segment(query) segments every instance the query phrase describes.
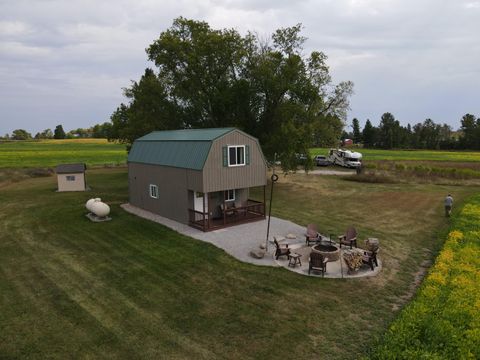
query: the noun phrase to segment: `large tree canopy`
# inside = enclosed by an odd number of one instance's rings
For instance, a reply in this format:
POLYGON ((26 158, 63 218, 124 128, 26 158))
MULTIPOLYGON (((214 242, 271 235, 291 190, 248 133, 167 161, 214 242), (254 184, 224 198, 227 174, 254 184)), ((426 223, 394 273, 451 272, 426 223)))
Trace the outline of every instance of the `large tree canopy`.
POLYGON ((353 88, 352 82, 344 82, 334 85, 330 77, 325 54, 315 51, 308 56, 303 56, 302 47, 306 39, 300 35, 301 25, 278 30, 266 41, 251 33, 243 37, 234 29, 213 30, 207 23, 178 17, 173 23, 172 27, 165 31, 146 49, 149 60, 155 64, 156 70, 147 69, 141 79, 124 91, 129 104, 121 104, 111 117, 113 125, 111 137, 131 144, 134 139, 154 130, 235 126, 259 138, 266 156, 271 160, 275 152, 286 168, 293 167, 296 153, 305 153, 315 142, 324 144, 336 142, 340 136, 353 88))

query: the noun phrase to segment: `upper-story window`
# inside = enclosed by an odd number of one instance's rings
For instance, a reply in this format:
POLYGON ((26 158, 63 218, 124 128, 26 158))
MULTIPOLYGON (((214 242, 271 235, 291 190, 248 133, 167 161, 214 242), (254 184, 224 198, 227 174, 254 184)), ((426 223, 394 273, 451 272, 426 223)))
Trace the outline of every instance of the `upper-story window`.
POLYGON ((236 146, 228 146, 228 166, 241 166, 245 165, 245 145, 240 145, 236 146))

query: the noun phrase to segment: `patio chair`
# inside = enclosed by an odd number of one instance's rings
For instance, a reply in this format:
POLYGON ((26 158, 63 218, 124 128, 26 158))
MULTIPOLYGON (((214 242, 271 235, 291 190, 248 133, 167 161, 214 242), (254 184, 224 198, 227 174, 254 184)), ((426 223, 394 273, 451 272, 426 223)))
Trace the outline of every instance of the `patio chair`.
POLYGON ((340 246, 341 249, 342 245, 349 245, 351 250, 353 246, 357 247, 357 233, 356 229, 352 226, 353 227, 349 227, 344 235, 339 235, 338 239, 340 246))
POLYGON ((275 237, 274 239, 274 243, 276 247, 275 256, 277 260, 281 256, 287 256, 287 258, 289 257, 290 253, 290 249, 288 248, 288 244, 285 245, 285 247, 280 246, 275 237))
POLYGON ((235 215, 235 206, 233 205, 226 204, 226 208, 224 208, 224 204, 222 202, 219 206, 221 211, 222 217, 225 215, 226 216, 231 216, 235 215))
POLYGON ((245 201, 238 201, 236 202, 235 203, 235 210, 239 215, 246 216, 247 214, 247 207, 248 203, 245 201))
POLYGON ((305 241, 308 246, 310 245, 310 242, 312 242, 316 243, 321 240, 321 236, 318 231, 317 225, 315 224, 309 224, 307 227, 306 233, 305 236, 305 241))
POLYGON ((323 277, 326 270, 326 266, 329 258, 325 258, 322 254, 315 252, 311 252, 310 254, 308 275, 309 274, 310 276, 311 271, 321 271, 323 277))

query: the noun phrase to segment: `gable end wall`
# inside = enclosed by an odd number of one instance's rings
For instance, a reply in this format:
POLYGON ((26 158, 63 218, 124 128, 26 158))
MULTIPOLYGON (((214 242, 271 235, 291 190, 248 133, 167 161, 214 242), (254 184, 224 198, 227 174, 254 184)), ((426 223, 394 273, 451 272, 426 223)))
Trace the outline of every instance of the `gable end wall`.
POLYGON ((211 150, 204 166, 203 175, 204 192, 223 191, 221 190, 247 188, 266 185, 267 167, 258 142, 253 138, 237 130, 235 130, 215 140, 212 145, 211 150), (227 167, 223 167, 223 152, 222 147, 231 145, 248 145, 250 149, 250 164, 245 166, 227 167))

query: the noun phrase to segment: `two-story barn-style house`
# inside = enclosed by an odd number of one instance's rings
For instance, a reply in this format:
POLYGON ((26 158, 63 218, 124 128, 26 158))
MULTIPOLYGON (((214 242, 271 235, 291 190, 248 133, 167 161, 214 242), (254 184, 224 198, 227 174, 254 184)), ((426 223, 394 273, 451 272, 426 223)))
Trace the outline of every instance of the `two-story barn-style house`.
POLYGON ((235 128, 217 128, 213 129, 194 129, 152 132, 136 140, 133 145, 128 157, 129 189, 129 198, 130 204, 179 222, 191 225, 204 231, 208 231, 236 224, 265 218, 265 193, 267 165, 259 143, 257 139, 235 128), (253 187, 263 187, 263 202, 249 199, 249 190, 253 187))

